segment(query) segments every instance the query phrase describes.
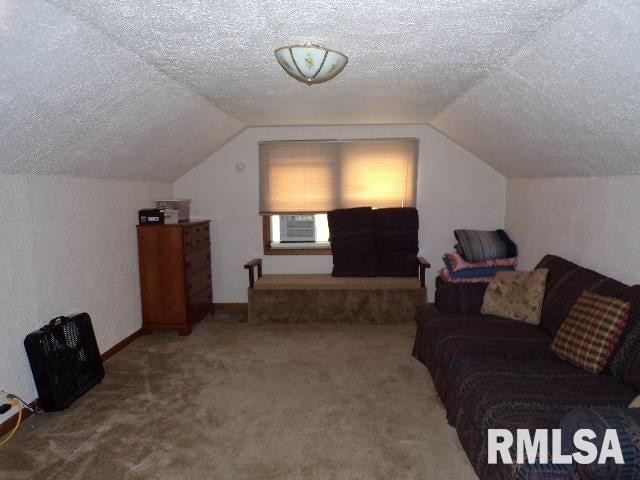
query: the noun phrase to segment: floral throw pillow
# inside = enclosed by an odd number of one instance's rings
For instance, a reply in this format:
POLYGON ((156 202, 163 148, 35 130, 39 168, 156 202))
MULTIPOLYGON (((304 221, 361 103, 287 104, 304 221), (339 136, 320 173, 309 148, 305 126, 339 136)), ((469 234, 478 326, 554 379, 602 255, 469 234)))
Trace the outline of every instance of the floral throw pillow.
POLYGON ((549 269, 537 269, 532 271, 498 272, 493 280, 489 283, 484 296, 481 313, 495 315, 536 325, 540 322, 540 318, 544 296, 546 279, 549 269))

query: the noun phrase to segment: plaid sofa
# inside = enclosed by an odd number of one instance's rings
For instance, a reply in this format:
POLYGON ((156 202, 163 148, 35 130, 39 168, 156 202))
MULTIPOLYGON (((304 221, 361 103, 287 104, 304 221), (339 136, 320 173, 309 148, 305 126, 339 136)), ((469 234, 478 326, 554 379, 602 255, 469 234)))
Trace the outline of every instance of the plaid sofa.
POLYGON ((437 294, 437 305, 444 308, 428 306, 419 309, 416 315, 417 327, 413 355, 427 366, 446 411, 449 423, 456 428, 461 443, 480 479, 511 479, 640 478, 639 467, 633 466, 640 457, 640 410, 629 409, 628 404, 640 393, 640 286, 631 287, 558 257, 549 255, 543 258, 537 267, 549 269, 540 325, 537 326, 479 313, 485 285, 463 285, 464 293, 451 289, 437 294), (514 431, 519 428, 564 428, 572 436, 571 429, 579 428, 580 422, 575 421, 576 412, 581 412, 577 420, 592 418, 584 425, 592 425, 596 416, 599 422, 615 424, 629 465, 628 469, 614 468, 611 464, 587 466, 568 465, 488 465, 487 460, 487 429, 504 428, 514 431), (594 375, 565 362, 554 355, 549 348, 555 334, 584 289, 631 302, 631 312, 628 324, 603 374, 594 375), (609 417, 603 417, 597 412, 608 412, 609 417))

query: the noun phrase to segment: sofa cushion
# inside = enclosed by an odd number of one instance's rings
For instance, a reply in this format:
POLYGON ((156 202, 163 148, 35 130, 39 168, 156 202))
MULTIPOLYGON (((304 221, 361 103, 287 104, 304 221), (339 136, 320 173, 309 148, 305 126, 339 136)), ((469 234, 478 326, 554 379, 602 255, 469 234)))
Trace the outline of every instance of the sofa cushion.
POLYGON ((417 276, 417 268, 416 257, 418 253, 418 236, 419 220, 417 208, 381 208, 373 210, 375 246, 378 258, 377 271, 378 276, 391 276, 395 277, 402 276, 413 277, 417 276))
POLYGON ((415 347, 415 356, 429 368, 433 367, 436 358, 443 358, 447 363, 456 361, 457 356, 461 353, 492 357, 502 359, 520 360, 526 362, 534 362, 540 355, 548 353, 549 347, 553 339, 543 330, 536 326, 493 315, 449 313, 431 306, 425 306, 416 311, 417 331, 421 338, 416 338, 415 347))
POLYGON ((371 207, 358 207, 360 208, 340 209, 328 212, 328 222, 333 259, 333 267, 332 276, 375 276, 377 272, 377 258, 374 233, 373 212, 371 207))
POLYGON ((546 255, 535 268, 545 268, 550 269, 547 277, 544 301, 542 308, 540 326, 547 331, 550 335, 554 336, 568 315, 571 309, 584 290, 590 290, 600 294, 620 298, 616 293, 620 294, 627 286, 594 271, 577 265, 560 257, 552 255, 546 255), (602 286, 610 293, 604 293, 600 290, 602 286))
MULTIPOLYGON (((416 358, 426 365, 434 379, 435 385, 449 414, 456 408, 446 400, 451 395, 449 377, 452 365, 459 362, 464 363, 471 358, 485 360, 495 359, 500 362, 513 362, 536 363, 540 357, 551 355, 548 350, 552 339, 546 332, 536 326, 499 317, 479 314, 472 315, 450 314, 429 306, 418 309, 416 316, 417 330, 413 353, 416 358)), ((456 402, 452 396, 451 401, 456 402)))
POLYGON ((496 315, 536 325, 539 323, 545 288, 545 283, 548 271, 547 269, 538 269, 533 271, 505 272, 498 272, 493 280, 489 283, 484 296, 481 313, 496 315))
POLYGON ((551 350, 559 357, 589 372, 596 374, 602 371, 612 353, 615 346, 627 323, 630 304, 612 297, 608 297, 585 291, 574 305, 566 320, 562 324, 551 345, 551 350))

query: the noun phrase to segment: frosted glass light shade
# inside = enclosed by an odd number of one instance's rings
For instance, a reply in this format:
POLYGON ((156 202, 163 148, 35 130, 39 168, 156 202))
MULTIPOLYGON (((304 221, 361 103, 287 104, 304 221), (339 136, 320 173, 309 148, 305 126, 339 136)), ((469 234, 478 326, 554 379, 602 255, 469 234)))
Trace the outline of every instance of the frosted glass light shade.
POLYGON ((310 44, 304 44, 277 48, 274 53, 277 59, 282 68, 291 76, 297 80, 310 85, 325 82, 335 77, 344 67, 348 61, 348 57, 339 52, 328 49, 318 45, 310 44))

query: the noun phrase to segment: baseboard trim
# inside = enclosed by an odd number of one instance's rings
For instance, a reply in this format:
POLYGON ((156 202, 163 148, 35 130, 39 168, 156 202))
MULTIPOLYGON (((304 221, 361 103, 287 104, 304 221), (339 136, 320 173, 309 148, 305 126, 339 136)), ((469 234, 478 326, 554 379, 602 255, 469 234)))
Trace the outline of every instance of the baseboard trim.
POLYGON ((214 303, 214 311, 227 312, 237 312, 248 313, 248 303, 214 303))
MULTIPOLYGON (((142 329, 139 329, 103 353, 101 355, 102 361, 104 362, 122 350, 144 334, 142 334, 142 329)), ((18 418, 18 414, 14 414, 13 416, 0 424, 0 436, 3 436, 11 431, 14 427, 18 418)), ((22 423, 34 414, 29 409, 23 409, 23 414, 22 423)), ((35 409, 39 400, 37 398, 29 404, 30 407, 35 409)))
POLYGON ((104 362, 122 350, 144 334, 142 328, 141 328, 136 331, 103 353, 101 355, 102 361, 104 362))

